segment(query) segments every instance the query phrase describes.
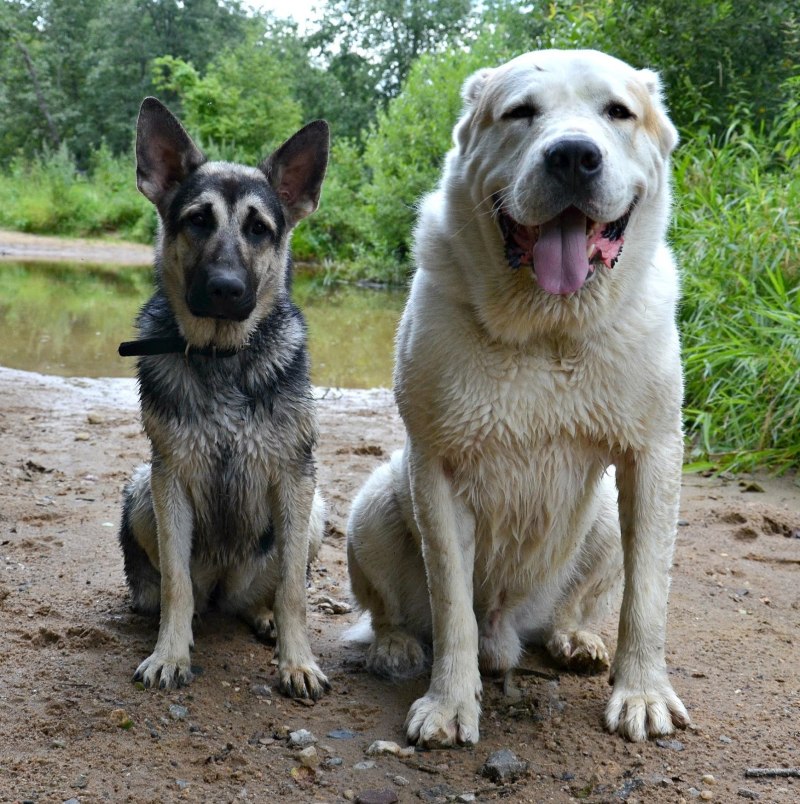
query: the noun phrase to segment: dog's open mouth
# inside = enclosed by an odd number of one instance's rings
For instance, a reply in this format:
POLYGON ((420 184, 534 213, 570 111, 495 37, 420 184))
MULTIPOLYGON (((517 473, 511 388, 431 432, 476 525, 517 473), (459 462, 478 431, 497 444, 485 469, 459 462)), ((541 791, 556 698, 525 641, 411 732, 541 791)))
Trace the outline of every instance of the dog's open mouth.
POLYGON ((505 211, 499 198, 495 198, 495 209, 505 245, 505 255, 510 266, 515 269, 523 265, 531 265, 538 283, 547 293, 565 295, 578 291, 601 265, 612 269, 620 257, 624 241, 624 233, 636 200, 631 205, 623 216, 613 222, 601 222, 592 220, 574 206, 569 207, 550 220, 538 226, 525 226, 517 222, 505 211))

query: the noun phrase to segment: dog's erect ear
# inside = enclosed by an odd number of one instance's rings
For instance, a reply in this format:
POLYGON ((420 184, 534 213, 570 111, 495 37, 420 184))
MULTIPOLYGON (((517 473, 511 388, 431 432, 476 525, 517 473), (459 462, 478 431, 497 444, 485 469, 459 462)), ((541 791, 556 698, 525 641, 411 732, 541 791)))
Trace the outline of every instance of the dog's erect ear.
POLYGON ((137 164, 137 188, 160 209, 163 202, 170 192, 176 187, 194 170, 206 161, 204 154, 198 149, 174 115, 157 98, 147 97, 141 104, 137 124, 136 152, 137 164))
POLYGON ((293 226, 303 218, 312 213, 318 206, 322 184, 327 166, 329 150, 329 127, 325 120, 318 120, 308 124, 284 143, 259 166, 278 195, 285 211, 289 225, 293 226))
POLYGON ((645 112, 645 126, 652 131, 658 142, 660 150, 663 156, 667 158, 677 145, 679 140, 678 132, 668 117, 664 103, 662 82, 660 76, 654 71, 646 68, 637 71, 637 75, 644 85, 649 95, 647 108, 645 112))

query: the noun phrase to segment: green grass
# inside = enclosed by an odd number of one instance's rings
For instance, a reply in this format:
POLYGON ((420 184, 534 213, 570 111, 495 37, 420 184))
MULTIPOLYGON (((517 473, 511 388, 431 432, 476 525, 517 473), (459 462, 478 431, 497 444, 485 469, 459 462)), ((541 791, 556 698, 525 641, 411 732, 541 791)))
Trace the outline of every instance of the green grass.
POLYGON ((710 461, 729 469, 746 470, 761 467, 776 471, 800 468, 800 208, 800 127, 791 119, 768 135, 744 125, 730 131, 724 143, 694 141, 680 150, 676 164, 678 206, 672 240, 683 266, 684 286, 681 317, 686 381, 685 419, 688 441, 687 461, 710 461))

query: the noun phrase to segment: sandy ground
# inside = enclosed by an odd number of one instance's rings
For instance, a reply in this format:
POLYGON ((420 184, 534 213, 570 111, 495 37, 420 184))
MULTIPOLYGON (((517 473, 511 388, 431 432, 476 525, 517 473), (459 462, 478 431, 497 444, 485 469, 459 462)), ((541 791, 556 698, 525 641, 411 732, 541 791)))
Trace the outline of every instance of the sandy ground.
MULTIPOLYGON (((154 645, 158 623, 130 612, 117 542, 120 491, 131 471, 149 452, 139 424, 134 381, 61 379, 0 368, 0 801, 79 802, 262 801, 311 802, 357 801, 674 802, 693 800, 787 802, 800 801, 800 778, 746 778, 747 768, 799 768, 800 762, 800 489, 791 478, 686 476, 671 598, 668 658, 673 683, 692 714, 693 727, 662 743, 630 744, 603 731, 602 717, 609 690, 605 678, 560 673, 541 652, 531 650, 507 693, 496 679, 485 679, 481 743, 468 749, 368 757, 367 750, 376 739, 404 744, 402 724, 409 704, 426 689, 425 679, 394 685, 372 678, 363 670, 363 648, 342 641, 342 632, 357 619, 348 607, 343 531, 349 504, 366 475, 402 442, 402 429, 388 391, 328 391, 320 400, 319 481, 330 503, 334 531, 312 568, 308 597, 312 644, 333 685, 330 694, 312 706, 279 695, 271 647, 258 642, 243 624, 212 612, 195 628, 197 677, 190 687, 170 692, 142 690, 130 681, 134 669, 154 645), (495 782, 480 773, 490 754, 505 747, 528 764, 518 779, 495 782), (303 728, 315 735, 318 766, 305 768, 286 735, 303 728)), ((613 649, 616 628, 609 621, 603 634, 613 649)))

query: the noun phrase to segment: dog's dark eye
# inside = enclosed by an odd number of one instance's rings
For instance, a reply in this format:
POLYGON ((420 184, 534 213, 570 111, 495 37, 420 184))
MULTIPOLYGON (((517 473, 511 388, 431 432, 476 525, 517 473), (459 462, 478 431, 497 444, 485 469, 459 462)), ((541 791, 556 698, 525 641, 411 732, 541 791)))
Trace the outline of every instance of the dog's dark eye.
POLYGON ((523 103, 511 109, 503 114, 501 118, 510 120, 519 119, 530 119, 537 115, 537 109, 533 104, 527 103, 523 103))
POLYGON ((612 103, 607 107, 606 112, 611 119, 620 120, 635 118, 633 112, 624 105, 620 103, 612 103))
POLYGON ((255 237, 261 238, 272 233, 270 229, 262 220, 256 219, 252 219, 247 227, 247 233, 255 237))
POLYGON ((195 229, 204 231, 213 227, 213 217, 208 213, 204 211, 197 211, 190 214, 187 218, 189 225, 195 229))

